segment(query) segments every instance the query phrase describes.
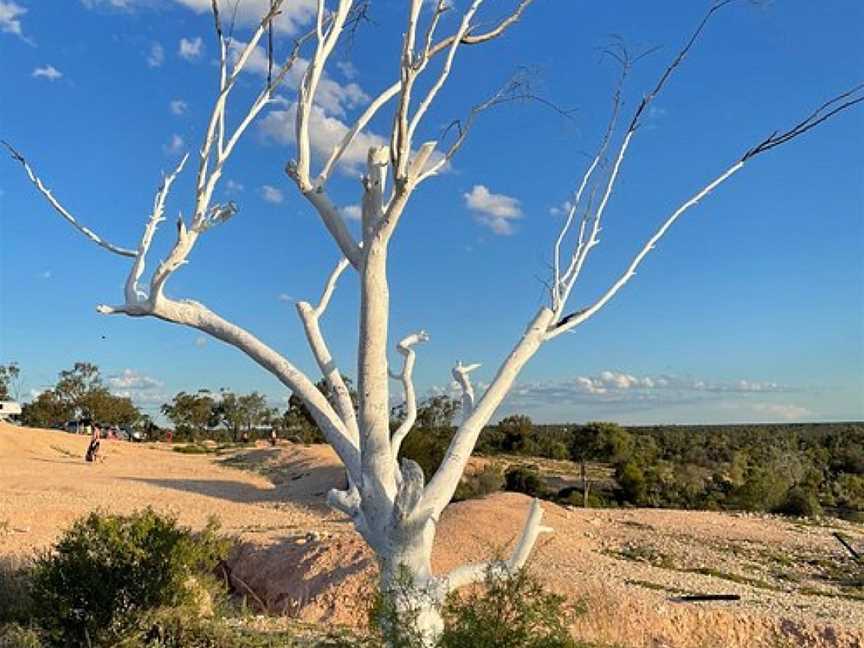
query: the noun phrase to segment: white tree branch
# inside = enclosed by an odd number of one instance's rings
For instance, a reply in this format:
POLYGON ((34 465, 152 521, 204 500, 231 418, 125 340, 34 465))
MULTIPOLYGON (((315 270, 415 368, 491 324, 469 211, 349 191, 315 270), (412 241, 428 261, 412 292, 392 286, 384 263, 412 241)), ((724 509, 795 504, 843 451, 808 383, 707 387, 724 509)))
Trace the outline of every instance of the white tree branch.
POLYGON ((632 261, 626 270, 610 288, 590 307, 573 314, 559 321, 549 332, 546 339, 551 339, 575 327, 587 320, 603 307, 635 274, 636 270, 651 250, 678 218, 708 195, 716 188, 744 166, 744 162, 739 160, 698 192, 678 208, 672 214, 646 243, 632 261))
POLYGON ((417 407, 416 396, 413 381, 413 370, 416 359, 416 354, 413 347, 418 344, 426 342, 431 338, 425 331, 421 330, 402 339, 397 345, 397 350, 404 358, 402 371, 398 374, 390 376, 401 380, 403 387, 406 406, 405 417, 391 438, 391 450, 394 461, 398 459, 401 444, 413 427, 417 416, 417 407))
POLYGON ((466 421, 473 411, 475 402, 475 395, 473 386, 470 379, 469 373, 482 366, 478 363, 463 365, 460 360, 452 370, 453 378, 457 381, 460 386, 462 393, 462 421, 466 421))
POLYGON ((4 145, 10 153, 11 157, 21 164, 30 180, 36 188, 59 214, 77 230, 89 239, 101 247, 111 252, 119 255, 133 258, 137 255, 136 251, 117 246, 105 240, 90 229, 78 222, 76 218, 54 197, 50 189, 45 186, 42 181, 34 172, 24 157, 7 142, 3 140, 4 145))
POLYGON ((347 469, 350 477, 356 484, 360 479, 360 462, 358 446, 351 438, 344 424, 324 395, 318 389, 311 380, 284 357, 252 334, 218 315, 202 304, 189 300, 178 301, 159 295, 151 295, 148 302, 141 304, 114 306, 99 306, 97 310, 104 314, 125 314, 135 316, 152 316, 169 322, 194 328, 236 347, 276 377, 293 392, 303 399, 320 429, 347 469))
POLYGON ((540 534, 553 532, 552 528, 541 525, 543 511, 539 499, 535 498, 531 504, 528 515, 519 538, 509 559, 501 561, 484 562, 466 565, 454 569, 445 576, 449 591, 453 591, 463 586, 483 581, 488 578, 498 578, 512 575, 524 566, 533 549, 540 534))
POLYGON ((144 301, 148 298, 148 294, 138 289, 138 283, 144 273, 146 262, 146 257, 158 226, 164 219, 165 203, 171 187, 176 178, 182 171, 189 156, 186 153, 172 173, 164 177, 162 182, 155 195, 152 210, 140 242, 136 257, 127 279, 125 291, 126 304, 134 304, 144 301))
MULTIPOLYGON (((375 97, 366 109, 352 126, 345 134, 342 139, 329 156, 314 184, 317 188, 323 186, 329 179, 336 165, 354 141, 359 133, 363 131, 382 107, 401 92, 403 82, 401 79, 388 87, 375 97)), ((467 33, 462 36, 461 41, 462 45, 475 45, 484 43, 503 35, 505 31, 519 20, 533 0, 521 0, 514 11, 501 20, 491 29, 483 33, 473 34, 467 33)), ((426 61, 451 47, 453 41, 456 37, 455 33, 427 48, 426 61)), ((434 35, 434 31, 430 31, 430 35, 434 35)))
POLYGON ((457 487, 480 433, 508 393, 520 371, 533 356, 545 340, 555 315, 551 309, 545 307, 540 309, 527 328, 525 332, 498 370, 490 385, 476 404, 470 416, 464 420, 457 430, 436 473, 426 486, 420 508, 433 510, 436 518, 450 501, 457 487))
POLYGON ((336 409, 353 443, 359 445, 359 430, 352 399, 341 372, 335 363, 321 331, 319 320, 328 306, 339 277, 349 264, 347 259, 342 258, 332 272, 327 281, 318 305, 314 307, 306 301, 299 301, 296 306, 311 349, 318 365, 336 399, 336 409))

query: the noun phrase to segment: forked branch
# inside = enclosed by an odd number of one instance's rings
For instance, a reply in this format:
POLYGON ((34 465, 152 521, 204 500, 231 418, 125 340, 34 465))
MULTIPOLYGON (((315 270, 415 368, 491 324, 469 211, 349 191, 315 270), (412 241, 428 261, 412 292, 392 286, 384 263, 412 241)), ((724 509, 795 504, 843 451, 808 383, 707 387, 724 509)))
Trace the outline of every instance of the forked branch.
POLYGON ((397 350, 404 358, 402 371, 397 374, 391 373, 391 377, 402 381, 406 406, 405 417, 393 435, 391 441, 391 451, 393 460, 397 461, 402 442, 414 426, 417 415, 417 404, 415 391, 413 383, 413 370, 416 359, 416 354, 413 346, 429 341, 429 336, 425 331, 421 330, 402 339, 397 345, 397 350))
POLYGON ((541 525, 543 510, 539 500, 535 498, 532 502, 528 515, 519 538, 509 559, 500 561, 490 561, 466 565, 454 569, 445 576, 449 591, 453 591, 463 586, 484 581, 485 579, 506 577, 515 573, 524 566, 533 549, 540 534, 554 532, 551 527, 541 525))

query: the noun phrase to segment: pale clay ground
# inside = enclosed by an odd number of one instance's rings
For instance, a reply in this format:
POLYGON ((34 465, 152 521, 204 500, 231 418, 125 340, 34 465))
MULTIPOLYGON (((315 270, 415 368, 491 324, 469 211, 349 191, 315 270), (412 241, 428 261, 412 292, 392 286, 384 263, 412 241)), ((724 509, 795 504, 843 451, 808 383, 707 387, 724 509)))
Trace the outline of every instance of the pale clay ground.
MULTIPOLYGON (((864 527, 847 523, 808 525, 770 516, 660 510, 588 510, 545 504, 545 522, 556 531, 540 540, 531 567, 549 586, 588 608, 573 626, 579 638, 636 647, 731 648, 758 646, 821 646, 864 647, 864 600, 856 600, 824 578, 819 560, 852 571, 857 569, 830 533, 840 529, 860 546, 864 544, 864 527), (673 599, 681 593, 735 593, 742 601, 731 603, 682 603, 673 599), (684 571, 706 567, 756 585, 684 571)), ((103 441, 107 461, 95 466, 82 461, 87 439, 61 432, 24 429, 0 424, 0 527, 8 521, 8 532, 0 537, 0 554, 24 554, 47 545, 77 517, 94 509, 124 513, 147 506, 177 514, 182 523, 201 528, 212 514, 219 517, 223 530, 245 542, 232 561, 235 586, 252 588, 250 597, 276 611, 311 621, 348 624, 363 619, 374 586, 374 561, 347 521, 323 506, 324 492, 345 480, 328 447, 281 445, 279 449, 261 448, 236 455, 234 468, 220 463, 225 457, 178 454, 165 445, 103 441)), ((433 564, 441 571, 503 551, 518 533, 529 502, 522 494, 502 493, 448 507, 441 521, 433 564)))

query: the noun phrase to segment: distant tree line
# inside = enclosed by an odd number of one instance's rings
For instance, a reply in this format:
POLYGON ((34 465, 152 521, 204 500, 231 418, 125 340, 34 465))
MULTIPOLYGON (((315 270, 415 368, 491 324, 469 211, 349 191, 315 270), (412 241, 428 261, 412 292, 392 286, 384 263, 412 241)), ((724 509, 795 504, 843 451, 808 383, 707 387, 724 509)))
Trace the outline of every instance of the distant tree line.
POLYGON ((91 363, 77 361, 71 369, 61 371, 54 386, 41 392, 31 401, 23 405, 21 418, 23 423, 27 426, 49 428, 64 427, 69 421, 85 421, 107 426, 133 427, 138 426, 146 427, 151 423, 148 417, 135 406, 130 398, 112 394, 104 384, 98 367, 91 363))
MULTIPOLYGON (((611 422, 559 425, 534 425, 529 417, 515 414, 483 429, 475 453, 489 457, 510 455, 576 462, 583 479, 578 489, 550 490, 540 469, 513 468, 503 476, 503 488, 579 505, 660 507, 709 510, 741 510, 786 513, 794 515, 815 515, 824 511, 853 518, 864 518, 864 423, 843 423, 622 427, 611 422), (591 484, 586 467, 588 463, 609 465, 613 471, 615 484, 591 484)), ((418 430, 406 439, 401 453, 417 461, 429 475, 439 464, 453 434, 452 419, 458 409, 458 403, 440 395, 419 405, 418 430)))
MULTIPOLYGON (((527 415, 513 414, 483 429, 475 453, 489 457, 505 455, 572 461, 580 467, 581 487, 552 492, 539 469, 514 468, 504 475, 490 470, 467 483, 464 497, 502 488, 587 506, 637 506, 694 509, 770 511, 812 516, 825 510, 850 517, 864 516, 864 423, 841 423, 623 427, 609 422, 557 425, 535 425, 527 415), (615 484, 591 484, 587 464, 603 464, 613 471, 615 484)), ((179 392, 160 409, 174 427, 175 440, 255 440, 275 429, 279 437, 301 443, 324 443, 324 439, 302 401, 292 394, 284 411, 270 406, 262 393, 237 394, 225 389, 218 391, 179 392)), ((156 427, 128 398, 112 394, 105 386, 97 366, 80 361, 71 369, 60 372, 56 384, 23 406, 22 422, 33 427, 60 427, 69 420, 86 419, 105 425, 156 427)), ((461 403, 445 395, 434 395, 418 403, 416 430, 403 441, 401 455, 417 461, 428 476, 439 466, 454 432, 454 421, 461 403)), ((0 366, 0 400, 13 397, 21 390, 20 369, 15 362, 0 366)), ((405 415, 404 404, 391 409, 391 426, 395 430, 405 415)), ((334 399, 325 380, 316 385, 330 401, 334 399)), ((344 378, 356 407, 357 395, 350 379, 344 378)))

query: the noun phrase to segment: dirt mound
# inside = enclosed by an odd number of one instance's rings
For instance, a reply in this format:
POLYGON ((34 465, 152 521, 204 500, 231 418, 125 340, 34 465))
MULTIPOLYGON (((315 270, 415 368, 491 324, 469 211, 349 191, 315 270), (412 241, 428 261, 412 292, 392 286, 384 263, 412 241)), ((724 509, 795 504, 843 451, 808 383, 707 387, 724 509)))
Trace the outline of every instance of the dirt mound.
MULTIPOLYGON (((765 579, 762 568, 746 560, 764 549, 834 554, 838 551, 825 528, 800 526, 772 517, 656 510, 608 511, 570 510, 547 503, 545 522, 556 530, 539 544, 531 566, 552 588, 583 603, 587 611, 574 627, 581 639, 639 647, 721 648, 788 645, 854 648, 864 645, 864 601, 807 593, 808 587, 781 587, 765 579), (686 603, 677 599, 685 593, 735 593, 742 600, 728 603, 686 603)), ((240 549, 232 562, 235 575, 257 596, 258 603, 275 612, 292 615, 306 621, 350 624, 364 622, 374 590, 376 567, 372 555, 355 534, 296 535, 269 546, 247 545, 240 549)), ((432 565, 439 574, 460 564, 507 553, 519 530, 530 500, 519 494, 502 493, 449 506, 442 517, 432 565)), ((860 529, 843 528, 864 540, 860 529)), ((799 578, 791 569, 786 578, 799 578)))
MULTIPOLYGON (((643 648, 738 648, 781 645, 850 648, 864 646, 864 602, 860 588, 846 586, 856 566, 830 533, 842 530, 856 545, 864 545, 864 526, 834 521, 814 525, 771 516, 662 510, 585 510, 545 504, 546 522, 556 533, 541 538, 530 566, 552 588, 583 604, 587 611, 573 629, 585 640, 643 648), (687 593, 732 593, 742 598, 730 603, 683 603, 678 598, 687 593)), ((371 554, 346 519, 322 506, 327 489, 344 485, 344 476, 330 448, 319 446, 260 447, 222 455, 183 455, 162 444, 104 443, 106 463, 91 466, 83 461, 87 438, 59 432, 0 425, 0 523, 8 522, 9 533, 0 536, 0 554, 27 552, 50 543, 72 520, 95 509, 124 513, 147 506, 176 513, 183 523, 200 528, 213 513, 242 543, 231 562, 235 589, 246 592, 250 602, 275 612, 311 621, 353 624, 363 621, 374 591, 376 566, 371 554)), ((485 498, 454 504, 443 513, 432 565, 440 573, 466 561, 478 561, 506 552, 520 530, 529 500, 519 494, 499 493, 485 498)))

